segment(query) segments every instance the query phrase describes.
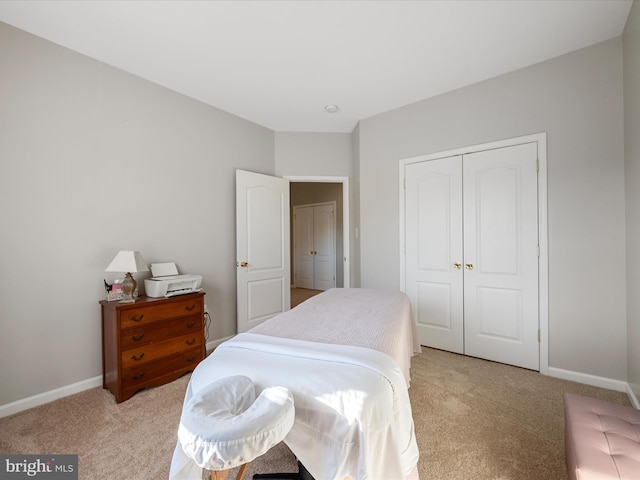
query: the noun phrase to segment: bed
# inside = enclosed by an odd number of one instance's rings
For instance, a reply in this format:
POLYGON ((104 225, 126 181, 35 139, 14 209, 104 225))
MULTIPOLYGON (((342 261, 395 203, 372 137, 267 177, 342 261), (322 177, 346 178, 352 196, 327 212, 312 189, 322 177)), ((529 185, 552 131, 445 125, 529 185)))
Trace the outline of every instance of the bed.
MULTIPOLYGON (((197 392, 212 382, 231 375, 247 375, 260 389, 279 384, 293 392, 296 422, 284 441, 315 479, 418 479, 417 468, 418 454, 408 393, 411 356, 420 351, 408 297, 400 292, 366 289, 349 289, 335 288, 313 297, 295 308, 223 343, 193 371, 185 398, 185 404, 197 392)), ((175 448, 170 474, 171 480, 200 479, 200 469, 183 453, 179 442, 175 448)))

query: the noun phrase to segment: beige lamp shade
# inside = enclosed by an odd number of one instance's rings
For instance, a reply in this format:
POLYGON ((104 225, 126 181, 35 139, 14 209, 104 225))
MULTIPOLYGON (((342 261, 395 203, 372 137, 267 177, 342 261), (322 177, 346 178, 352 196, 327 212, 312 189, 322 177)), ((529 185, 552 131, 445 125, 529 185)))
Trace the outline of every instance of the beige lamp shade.
POLYGON ((119 251, 118 253, 106 269, 105 272, 145 272, 150 270, 139 251, 119 251))

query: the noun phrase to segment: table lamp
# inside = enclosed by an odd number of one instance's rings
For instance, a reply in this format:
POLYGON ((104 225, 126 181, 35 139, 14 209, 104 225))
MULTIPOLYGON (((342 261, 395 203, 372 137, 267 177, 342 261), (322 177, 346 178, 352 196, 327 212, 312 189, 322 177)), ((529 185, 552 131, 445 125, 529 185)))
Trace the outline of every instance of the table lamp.
POLYGON ((136 293, 137 283, 130 272, 140 272, 149 271, 148 267, 140 253, 137 251, 119 251, 118 253, 106 269, 105 272, 127 272, 121 286, 123 297, 119 303, 131 303, 135 302, 137 295, 136 293))

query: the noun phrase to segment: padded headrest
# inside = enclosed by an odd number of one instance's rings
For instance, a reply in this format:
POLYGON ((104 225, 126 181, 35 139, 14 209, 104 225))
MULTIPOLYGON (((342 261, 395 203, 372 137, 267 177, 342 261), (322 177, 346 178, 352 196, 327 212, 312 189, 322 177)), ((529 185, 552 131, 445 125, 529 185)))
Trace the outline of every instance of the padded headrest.
POLYGON ((250 378, 241 375, 224 378, 210 384, 194 394, 184 406, 178 433, 178 437, 184 451, 199 467, 211 470, 226 470, 249 462, 268 451, 271 447, 283 440, 293 426, 295 415, 293 397, 287 388, 281 387, 271 387, 264 389, 256 399, 255 385, 250 378))

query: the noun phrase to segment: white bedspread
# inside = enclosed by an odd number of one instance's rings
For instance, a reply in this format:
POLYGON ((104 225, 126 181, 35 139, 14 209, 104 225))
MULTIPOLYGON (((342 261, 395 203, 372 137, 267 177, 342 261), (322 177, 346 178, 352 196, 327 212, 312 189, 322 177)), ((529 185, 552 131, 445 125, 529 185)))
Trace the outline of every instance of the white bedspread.
MULTIPOLYGON (((367 348, 295 340, 245 332, 222 344, 206 359, 200 363, 192 375, 185 399, 186 404, 193 394, 213 381, 232 375, 246 375, 254 381, 258 390, 271 386, 283 385, 293 392, 296 416, 294 426, 285 439, 286 443, 316 480, 345 479, 371 479, 398 480, 417 476, 418 449, 414 434, 413 422, 405 377, 397 363, 386 354, 367 348)), ((201 471, 183 452, 178 442, 172 461, 170 479, 191 480, 200 479, 201 471)))
POLYGON ((251 329, 250 332, 279 337, 333 344, 357 346, 374 349, 390 356, 400 365, 408 385, 410 381, 410 364, 412 355, 421 351, 415 323, 412 318, 410 302, 406 294, 398 291, 356 288, 333 288, 307 300, 293 309, 278 315, 251 329))

